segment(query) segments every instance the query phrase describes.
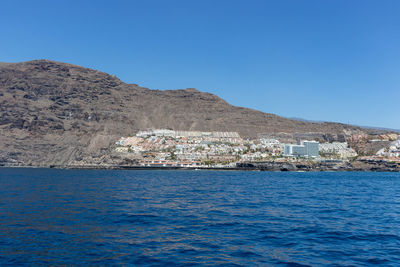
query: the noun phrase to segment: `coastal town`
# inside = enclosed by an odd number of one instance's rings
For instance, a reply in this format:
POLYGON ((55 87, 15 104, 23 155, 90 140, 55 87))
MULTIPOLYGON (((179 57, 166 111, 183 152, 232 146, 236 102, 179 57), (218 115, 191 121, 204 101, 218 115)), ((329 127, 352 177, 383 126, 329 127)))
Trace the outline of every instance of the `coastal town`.
POLYGON ((242 138, 238 132, 212 132, 190 131, 176 131, 168 129, 153 129, 137 132, 134 136, 122 137, 116 142, 113 150, 118 153, 135 157, 138 167, 170 167, 193 168, 235 168, 239 166, 251 166, 248 164, 272 163, 281 165, 286 163, 329 164, 333 162, 342 166, 349 162, 357 160, 363 161, 396 162, 400 163, 400 136, 396 134, 377 136, 378 139, 367 140, 373 145, 384 146, 375 153, 371 152, 368 156, 363 153, 357 153, 357 148, 355 140, 364 140, 365 136, 350 136, 346 142, 324 142, 320 140, 293 138, 291 143, 280 140, 271 136, 261 136, 255 139, 242 138))

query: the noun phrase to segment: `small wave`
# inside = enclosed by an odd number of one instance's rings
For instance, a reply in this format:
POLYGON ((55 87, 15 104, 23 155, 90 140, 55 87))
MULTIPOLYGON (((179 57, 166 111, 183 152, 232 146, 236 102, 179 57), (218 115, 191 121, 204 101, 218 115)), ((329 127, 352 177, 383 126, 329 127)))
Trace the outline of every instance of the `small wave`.
POLYGON ((371 259, 368 259, 365 261, 369 264, 375 264, 373 265, 380 264, 387 264, 391 262, 385 259, 377 258, 369 258, 371 259))
POLYGON ((211 223, 207 225, 207 226, 203 228, 205 229, 214 228, 220 229, 221 228, 233 228, 238 226, 241 225, 239 222, 222 222, 220 223, 211 223))
POLYGON ((280 264, 278 265, 283 265, 293 267, 307 267, 312 265, 301 264, 296 262, 282 261, 278 263, 280 264))
POLYGON ((215 250, 217 250, 221 248, 221 246, 207 242, 191 242, 190 245, 202 248, 209 248, 215 250))
POLYGON ((243 258, 249 258, 258 257, 262 257, 262 256, 256 253, 251 251, 247 251, 239 250, 240 251, 236 251, 230 254, 231 256, 243 258))
POLYGON ((390 234, 365 234, 361 235, 353 235, 348 238, 354 240, 370 241, 372 240, 377 242, 384 241, 394 241, 392 240, 400 241, 400 237, 396 235, 390 234))
POLYGON ((114 222, 114 223, 119 224, 123 223, 142 224, 157 224, 161 222, 160 217, 155 215, 149 214, 129 214, 125 215, 120 215, 114 222))

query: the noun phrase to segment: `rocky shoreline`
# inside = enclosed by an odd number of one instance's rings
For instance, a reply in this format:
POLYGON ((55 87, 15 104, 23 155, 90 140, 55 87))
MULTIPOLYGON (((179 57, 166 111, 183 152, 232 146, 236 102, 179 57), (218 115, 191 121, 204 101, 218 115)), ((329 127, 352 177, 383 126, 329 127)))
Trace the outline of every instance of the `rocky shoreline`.
POLYGON ((264 162, 249 162, 237 163, 235 167, 211 167, 201 166, 195 167, 163 166, 151 167, 136 165, 108 165, 104 164, 94 165, 61 165, 39 166, 35 166, 3 164, 0 167, 7 168, 44 168, 67 169, 92 169, 115 170, 219 170, 242 171, 290 171, 297 172, 340 171, 357 171, 380 172, 400 172, 400 162, 374 161, 362 160, 358 160, 351 162, 347 161, 331 160, 333 161, 309 162, 276 162, 272 161, 264 162))
POLYGON ((238 166, 239 167, 250 169, 257 169, 263 171, 362 171, 385 172, 400 172, 400 163, 396 162, 378 161, 357 160, 352 162, 349 161, 331 160, 330 161, 312 162, 257 162, 239 163, 238 166))

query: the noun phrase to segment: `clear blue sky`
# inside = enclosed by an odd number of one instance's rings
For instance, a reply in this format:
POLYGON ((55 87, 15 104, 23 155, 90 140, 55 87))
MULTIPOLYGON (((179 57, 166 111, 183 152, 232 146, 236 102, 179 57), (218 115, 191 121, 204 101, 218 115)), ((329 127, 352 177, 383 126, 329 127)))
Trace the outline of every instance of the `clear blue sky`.
POLYGON ((400 1, 394 0, 314 0, 277 0, 273 1, 261 0, 201 0, 91 1, 27 1, 3 0, 0 4, 0 62, 16 62, 43 58, 71 63, 93 68, 117 75, 121 80, 154 89, 174 89, 191 87, 216 94, 233 104, 285 116, 383 127, 400 128, 400 1))

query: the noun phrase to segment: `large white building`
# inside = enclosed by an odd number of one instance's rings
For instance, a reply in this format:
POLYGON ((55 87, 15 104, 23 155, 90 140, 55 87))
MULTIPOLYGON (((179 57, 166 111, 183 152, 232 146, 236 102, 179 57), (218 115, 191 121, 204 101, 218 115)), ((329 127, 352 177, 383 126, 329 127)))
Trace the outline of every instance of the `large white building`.
POLYGON ((301 157, 312 158, 317 158, 319 155, 319 142, 313 141, 303 141, 303 144, 301 145, 286 144, 284 147, 284 155, 287 156, 301 157))

